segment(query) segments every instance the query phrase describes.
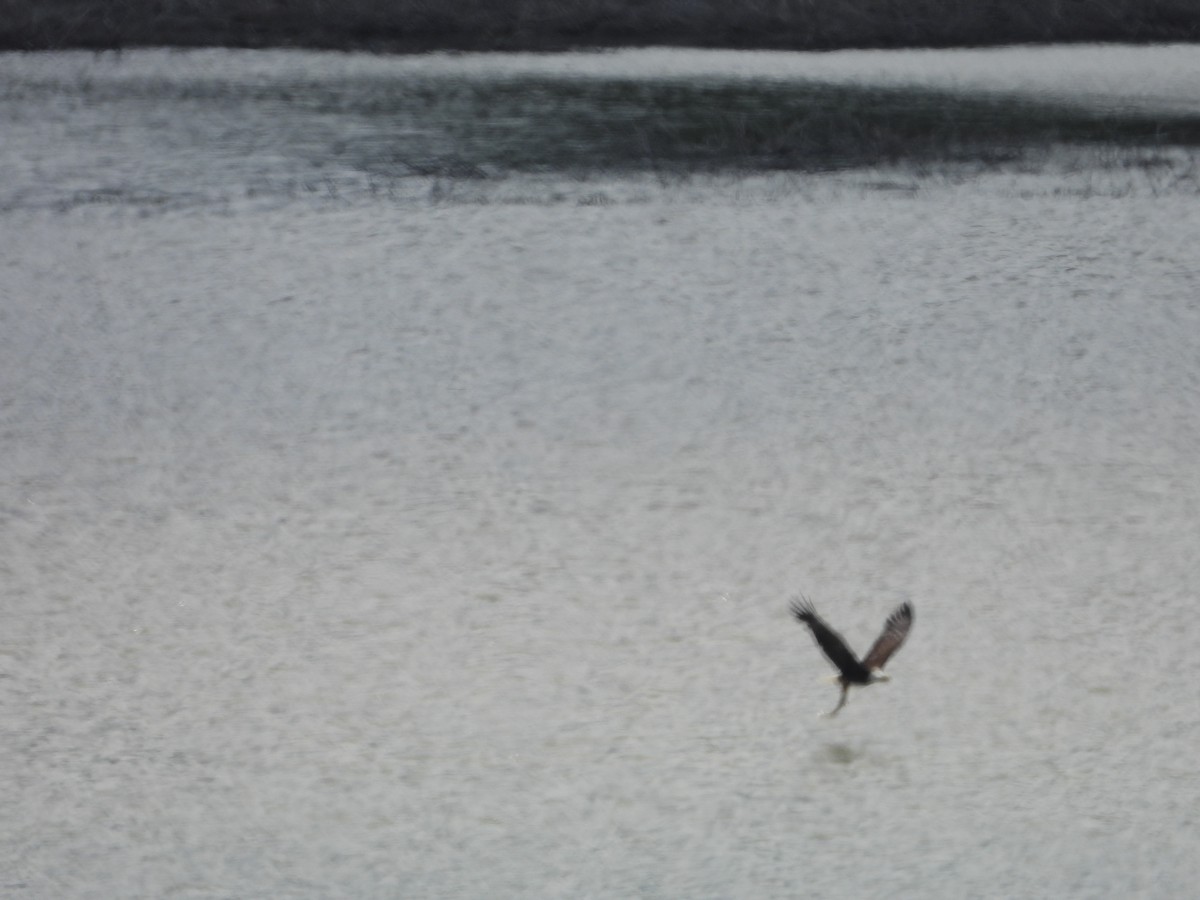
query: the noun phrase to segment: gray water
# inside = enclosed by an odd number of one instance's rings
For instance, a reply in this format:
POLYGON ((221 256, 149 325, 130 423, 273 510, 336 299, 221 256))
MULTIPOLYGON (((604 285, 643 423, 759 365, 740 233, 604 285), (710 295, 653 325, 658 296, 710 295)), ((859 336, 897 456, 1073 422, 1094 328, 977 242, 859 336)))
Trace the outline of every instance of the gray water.
POLYGON ((0 894, 15 897, 1190 897, 1200 874, 1195 530, 1200 509, 1199 210, 1191 155, 1164 151, 1131 167, 1125 152, 1051 155, 1008 168, 695 178, 669 184, 647 177, 374 180, 344 163, 313 167, 331 124, 245 97, 228 110, 95 98, 95 84, 136 71, 186 83, 202 65, 239 84, 268 82, 289 67, 420 65, 353 56, 152 53, 7 57, 0 224, 0 730, 0 894), (802 590, 861 652, 898 601, 914 603, 917 623, 886 684, 860 691, 834 720, 827 664, 786 606, 802 590))

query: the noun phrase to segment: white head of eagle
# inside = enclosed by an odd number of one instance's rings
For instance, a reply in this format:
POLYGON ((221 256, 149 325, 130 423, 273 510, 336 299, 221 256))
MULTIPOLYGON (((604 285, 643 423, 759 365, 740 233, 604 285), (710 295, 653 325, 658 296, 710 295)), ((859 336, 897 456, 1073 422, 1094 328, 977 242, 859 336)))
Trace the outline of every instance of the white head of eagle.
POLYGON ((912 606, 906 602, 897 607, 887 619, 883 631, 860 661, 849 648, 844 639, 821 619, 810 602, 802 597, 791 602, 791 611, 795 618, 809 627, 817 643, 840 673, 833 680, 842 687, 838 705, 826 715, 832 717, 846 704, 850 687, 890 681, 890 677, 882 672, 884 665, 904 642, 912 626, 914 616, 912 606))

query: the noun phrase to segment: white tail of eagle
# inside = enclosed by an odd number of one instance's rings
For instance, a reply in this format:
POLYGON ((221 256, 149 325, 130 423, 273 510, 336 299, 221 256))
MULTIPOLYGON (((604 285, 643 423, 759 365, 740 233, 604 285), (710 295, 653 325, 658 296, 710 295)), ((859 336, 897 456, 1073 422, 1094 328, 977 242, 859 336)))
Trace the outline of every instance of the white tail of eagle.
POLYGON ((791 613, 801 622, 808 626, 821 649, 839 671, 835 681, 842 687, 838 705, 825 716, 832 717, 846 704, 850 687, 891 680, 881 671, 889 659, 902 645, 911 629, 914 616, 912 606, 907 602, 897 607, 887 619, 883 631, 862 659, 858 659, 841 636, 827 625, 817 614, 812 604, 804 597, 791 602, 791 613))

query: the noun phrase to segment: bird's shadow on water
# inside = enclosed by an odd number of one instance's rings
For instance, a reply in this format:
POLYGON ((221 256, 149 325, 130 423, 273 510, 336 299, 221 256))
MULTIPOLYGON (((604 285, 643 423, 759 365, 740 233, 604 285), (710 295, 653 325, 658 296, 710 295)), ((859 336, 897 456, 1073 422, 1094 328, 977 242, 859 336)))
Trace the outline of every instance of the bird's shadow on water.
POLYGON ((842 742, 829 742, 822 745, 817 751, 818 760, 825 763, 846 766, 860 761, 867 755, 865 749, 855 747, 850 744, 842 742))

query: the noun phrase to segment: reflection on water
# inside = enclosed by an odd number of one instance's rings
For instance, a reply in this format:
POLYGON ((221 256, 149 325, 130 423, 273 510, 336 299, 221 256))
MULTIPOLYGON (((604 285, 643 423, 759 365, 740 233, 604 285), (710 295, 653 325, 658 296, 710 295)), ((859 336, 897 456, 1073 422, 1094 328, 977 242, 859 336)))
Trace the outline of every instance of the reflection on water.
POLYGON ((205 203, 394 199, 411 191, 407 179, 492 179, 508 173, 647 173, 667 181, 698 171, 819 170, 895 162, 1000 161, 1058 143, 1146 146, 1155 165, 1167 147, 1200 145, 1200 109, 1194 108, 1191 75, 1200 69, 1200 53, 1193 47, 1157 48, 1156 69, 1145 70, 1145 56, 1110 48, 1070 48, 1055 56, 1022 50, 959 54, 740 54, 663 50, 595 55, 374 58, 348 54, 143 51, 131 54, 0 55, 0 110, 6 123, 6 176, 0 192, 2 206, 132 203, 148 209, 205 203))
POLYGON ((1183 685, 1193 683, 1194 525, 1200 508, 1195 165, 1189 153, 1052 155, 1008 167, 743 177, 595 176, 376 180, 351 160, 363 136, 339 110, 281 104, 276 66, 317 99, 325 65, 361 72, 428 63, 347 56, 143 53, 112 62, 70 56, 69 87, 36 88, 63 57, 2 58, 5 109, 0 216, 0 597, 3 601, 0 884, 16 896, 376 897, 1187 896, 1200 875, 1193 756, 1200 716, 1183 685), (786 606, 803 589, 851 634, 874 633, 880 608, 911 597, 922 620, 882 688, 862 692, 831 721, 827 667, 786 606), (119 102, 121 90, 154 93, 199 58, 215 66, 207 79, 256 86, 234 110, 176 90, 170 104, 119 102), (84 88, 91 67, 131 74, 120 90, 93 75, 94 105, 84 88))
POLYGON ((823 746, 821 756, 825 761, 839 765, 849 765, 863 758, 864 753, 845 743, 828 743, 823 746))

